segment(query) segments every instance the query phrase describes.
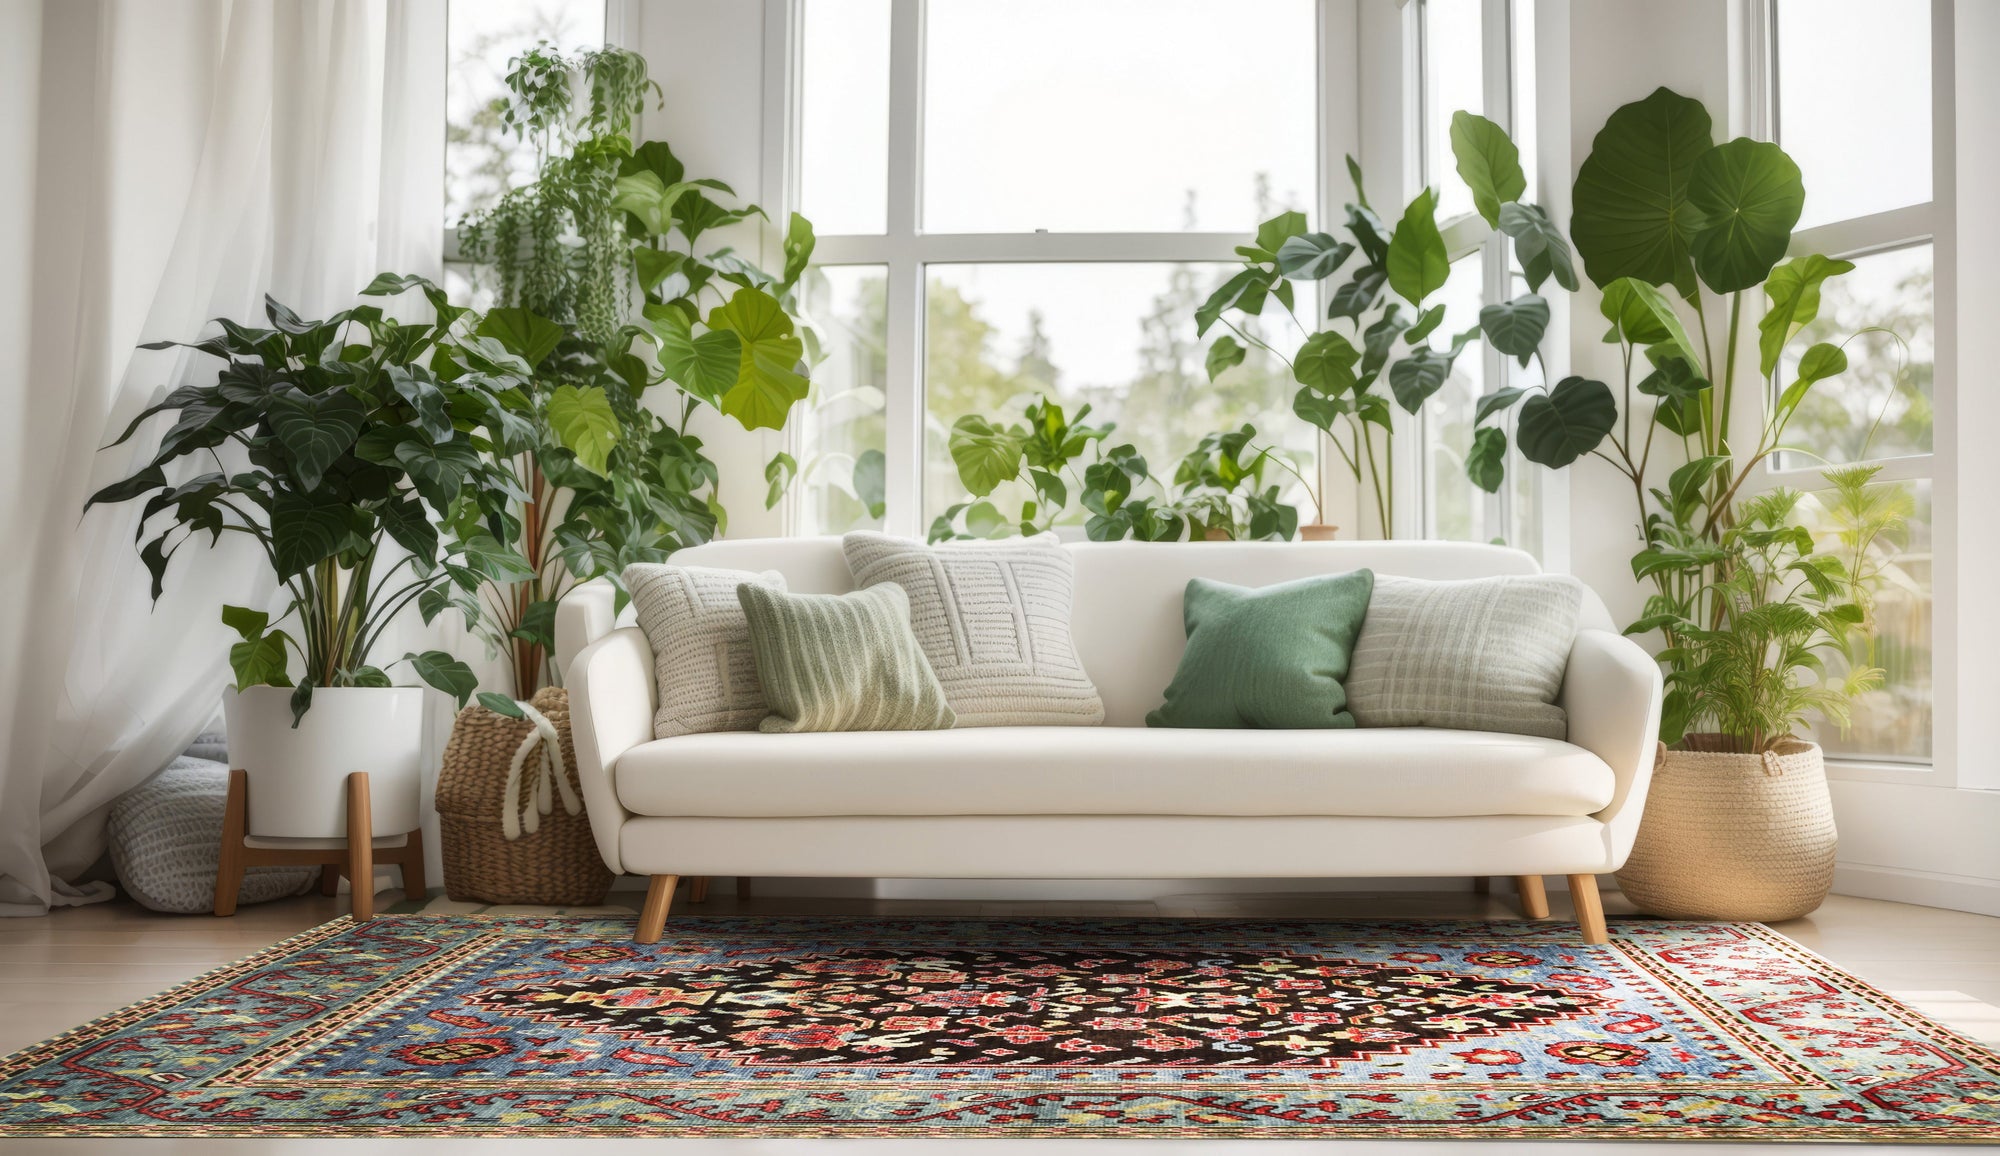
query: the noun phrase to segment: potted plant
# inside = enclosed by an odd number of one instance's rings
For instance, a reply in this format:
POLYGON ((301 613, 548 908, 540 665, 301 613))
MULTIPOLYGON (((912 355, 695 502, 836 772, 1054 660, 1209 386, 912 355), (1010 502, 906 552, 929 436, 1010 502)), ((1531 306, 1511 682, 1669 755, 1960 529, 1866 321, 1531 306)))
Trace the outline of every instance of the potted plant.
POLYGON ((312 322, 267 297, 268 329, 218 318, 219 333, 192 343, 160 342, 149 350, 180 345, 224 362, 213 383, 182 386, 139 415, 117 440, 123 443, 156 413, 178 415, 146 467, 90 497, 88 505, 147 497, 140 534, 156 600, 173 554, 196 535, 242 534, 256 540, 287 598, 276 620, 259 608, 224 606, 222 620, 242 635, 229 654, 236 681, 226 701, 231 761, 274 790, 251 791, 250 832, 260 836, 323 838, 345 835, 341 810, 325 792, 328 778, 366 769, 374 779, 376 833, 398 834, 417 828, 422 691, 395 686, 388 671, 401 663, 463 704, 477 684, 466 664, 436 649, 381 662, 375 654, 390 622, 414 604, 427 622, 480 583, 524 575, 525 562, 503 542, 508 502, 521 492, 514 478, 490 457, 491 436, 516 421, 502 396, 526 380, 527 367, 489 338, 460 341, 451 332, 462 313, 429 281, 384 274, 363 293, 390 298, 418 288, 431 305, 431 321, 402 323, 370 303, 312 322))
MULTIPOLYGON (((1705 543, 1693 524, 1704 510, 1697 494, 1701 470, 1679 472, 1672 527, 1660 533, 1675 542, 1676 581, 1690 593, 1673 607, 1635 623, 1633 630, 1663 629, 1677 640, 1661 657, 1672 666, 1667 684, 1682 696, 1690 728, 1657 768, 1633 854, 1617 876, 1624 894, 1646 912, 1669 917, 1769 921, 1799 917, 1818 907, 1831 887, 1837 839, 1819 745, 1795 737, 1810 712, 1844 726, 1851 698, 1879 684, 1882 671, 1856 659, 1855 644, 1870 600, 1865 567, 1816 548, 1814 535, 1799 522, 1800 493, 1782 488, 1739 503, 1716 543, 1705 543)), ((1842 528, 1841 540, 1862 550, 1902 522, 1900 506, 1871 500, 1866 490, 1877 468, 1861 466, 1827 471, 1835 486, 1831 515, 1842 528)))
MULTIPOLYGON (((783 268, 770 274, 727 247, 709 250, 703 240, 713 229, 765 216, 756 205, 731 205, 729 185, 688 175, 665 141, 633 145, 634 127, 649 95, 658 93, 639 54, 612 46, 567 57, 543 46, 512 61, 504 123, 537 150, 537 178, 461 224, 462 250, 497 297, 474 331, 499 342, 534 369, 523 388, 506 396, 514 421, 493 443, 524 480, 525 491, 504 520, 502 540, 518 547, 528 573, 493 578, 472 598, 490 646, 508 651, 515 693, 524 699, 561 674, 549 669, 556 602, 578 582, 605 575, 617 586, 622 568, 706 541, 727 525, 716 495, 720 474, 689 422, 705 408, 752 428, 781 428, 808 390, 805 363, 817 345, 801 322, 796 290, 814 245, 810 223, 793 213, 782 241, 783 268)), ((797 470, 782 452, 766 467, 774 504, 797 470)))
MULTIPOLYGON (((1292 411, 1323 434, 1365 497, 1384 536, 1394 534, 1392 403, 1413 415, 1444 385, 1456 360, 1480 333, 1505 353, 1534 347, 1549 319, 1546 303, 1532 294, 1506 306, 1510 319, 1487 326, 1489 308, 1477 322, 1437 344, 1432 335, 1447 332, 1444 304, 1426 304, 1450 276, 1450 255, 1436 219, 1436 194, 1423 189, 1405 207, 1392 230, 1372 211, 1358 164, 1347 158, 1356 198, 1346 206, 1345 237, 1308 230, 1305 215, 1289 211, 1260 224, 1255 244, 1237 248, 1245 267, 1216 290, 1196 313, 1199 334, 1219 323, 1230 331, 1216 340, 1206 360, 1209 380, 1243 360, 1252 345, 1288 364, 1298 385, 1292 411), (1340 272, 1357 252, 1363 260, 1328 297, 1327 322, 1344 322, 1346 328, 1306 326, 1296 312, 1303 293, 1340 272), (1304 338, 1289 356, 1260 334, 1253 323, 1275 300, 1304 338), (1385 290, 1402 301, 1385 300, 1385 290)), ((1550 276, 1574 288, 1566 244, 1539 226, 1548 219, 1538 206, 1513 202, 1526 191, 1520 165, 1491 157, 1473 174, 1460 164, 1482 212, 1498 227, 1537 238, 1543 242, 1524 270, 1533 288, 1550 276), (1508 203, 1505 223, 1491 186, 1497 179, 1508 203)), ((1504 456, 1505 443, 1489 434, 1476 440, 1469 460, 1487 476, 1504 456)), ((1322 515, 1300 531, 1308 541, 1333 537, 1322 515)), ((1460 124, 1454 121, 1453 143, 1460 141, 1460 124)), ((1317 489, 1307 486, 1318 509, 1317 489)))

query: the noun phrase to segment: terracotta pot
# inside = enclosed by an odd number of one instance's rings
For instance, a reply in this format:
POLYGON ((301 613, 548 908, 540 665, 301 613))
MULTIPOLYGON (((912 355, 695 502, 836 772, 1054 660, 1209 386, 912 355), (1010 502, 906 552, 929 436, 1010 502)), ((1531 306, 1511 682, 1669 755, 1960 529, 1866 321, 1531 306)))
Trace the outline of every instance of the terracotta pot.
POLYGON ((1334 541, 1337 536, 1338 526, 1321 523, 1301 524, 1298 529, 1300 540, 1305 541, 1334 541))
POLYGON ((1829 892, 1834 872, 1837 837, 1820 747, 1793 739, 1762 755, 1724 753, 1719 735, 1689 735, 1686 750, 1667 751, 1653 773, 1634 849, 1616 876, 1623 894, 1645 913, 1672 918, 1770 922, 1800 917, 1817 908, 1829 892))
POLYGON ((1221 527, 1210 527, 1205 530, 1203 537, 1204 541, 1229 541, 1233 540, 1227 530, 1221 527))

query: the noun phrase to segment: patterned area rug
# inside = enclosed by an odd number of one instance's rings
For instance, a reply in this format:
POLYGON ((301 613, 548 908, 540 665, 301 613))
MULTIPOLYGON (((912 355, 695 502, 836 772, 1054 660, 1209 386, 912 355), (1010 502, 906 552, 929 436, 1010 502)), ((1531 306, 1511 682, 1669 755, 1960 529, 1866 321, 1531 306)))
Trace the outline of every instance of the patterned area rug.
POLYGON ((1581 946, 1573 926, 1556 923, 1351 923, 1161 920, 676 919, 659 945, 632 945, 630 919, 409 914, 330 923, 246 960, 0 1062, 0 1137, 307 1135, 1001 1135, 1699 1139, 2000 1142, 2000 1059, 1759 926, 1624 922, 1608 947, 1581 946))

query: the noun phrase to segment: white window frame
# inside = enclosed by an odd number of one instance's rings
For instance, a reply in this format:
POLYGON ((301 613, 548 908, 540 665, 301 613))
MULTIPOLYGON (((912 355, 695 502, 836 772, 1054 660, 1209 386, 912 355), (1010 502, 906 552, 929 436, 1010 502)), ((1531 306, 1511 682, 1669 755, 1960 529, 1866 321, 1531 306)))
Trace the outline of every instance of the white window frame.
MULTIPOLYGON (((604 44, 637 49, 640 10, 644 0, 602 0, 604 12, 604 44)), ((458 230, 454 223, 443 219, 445 208, 440 205, 441 246, 440 273, 445 266, 468 264, 461 252, 458 230)), ((446 42, 449 43, 449 2, 445 4, 446 42)), ((441 164, 447 163, 442 150, 439 155, 441 164)), ((451 64, 447 58, 446 69, 451 64)))
MULTIPOLYGON (((1567 565, 1566 521, 1556 507, 1550 472, 1526 461, 1509 438, 1506 481, 1496 493, 1482 494, 1485 525, 1501 528, 1509 544, 1532 551, 1553 571, 1567 565), (1531 499, 1540 509, 1540 534, 1535 542, 1515 541, 1517 481, 1524 477, 1529 481, 1531 499)), ((1518 140, 1519 96, 1518 53, 1537 51, 1532 36, 1522 36, 1521 22, 1535 0, 1482 0, 1482 114, 1518 140)), ((1404 98, 1412 112, 1406 119, 1409 147, 1410 191, 1456 179, 1455 170, 1430 172, 1429 54, 1426 50, 1428 0, 1419 0, 1405 9, 1404 34, 1411 46, 1409 79, 1404 98)), ((1452 264, 1475 253, 1482 254, 1482 305, 1503 303, 1514 298, 1511 240, 1472 211, 1439 222, 1452 264)), ((1427 537, 1434 523, 1438 494, 1429 456, 1428 408, 1408 423, 1413 470, 1403 481, 1417 497, 1398 536, 1427 537)), ((1511 375, 1510 358, 1481 341, 1482 396, 1508 387, 1511 375)), ((1550 298, 1552 312, 1567 306, 1562 294, 1550 298)), ((1453 331, 1468 327, 1465 319, 1446 319, 1453 331)), ((1553 373, 1553 353, 1543 358, 1544 373, 1553 373)), ((1565 329, 1552 321, 1547 333, 1557 335, 1565 329)), ((1526 197, 1538 201, 1541 191, 1531 187, 1526 197)), ((1533 168, 1538 183, 1543 177, 1539 162, 1533 168)), ((1451 155, 1447 142, 1440 155, 1451 155)))
MULTIPOLYGON (((1956 526, 1948 523, 1958 504, 1942 496, 1956 479, 1956 424, 1946 420, 1957 385, 1956 294, 1956 154, 1954 0, 1931 0, 1932 201, 1813 226, 1794 233, 1789 256, 1818 253, 1835 258, 1854 258, 1931 243, 1934 256, 1933 452, 1868 459, 1880 468, 1878 482, 1929 481, 1932 488, 1933 593, 1932 626, 1933 737, 1931 759, 1828 757, 1829 775, 1841 779, 1945 786, 1970 785, 1959 773, 1957 667, 1963 659, 1955 623, 1955 585, 1945 578, 1956 559, 1956 526)), ((1760 0, 1744 7, 1742 28, 1746 132, 1758 140, 1778 140, 1781 116, 1778 85, 1776 0, 1760 0)), ((1781 487, 1809 488, 1820 472, 1813 466, 1780 467, 1776 455, 1764 462, 1744 485, 1745 496, 1781 487)), ((1743 407, 1748 411, 1731 432, 1733 440, 1755 439, 1764 407, 1743 407)), ((1767 383, 1760 397, 1768 407, 1773 383, 1767 383)))
MULTIPOLYGON (((989 263, 1193 262, 1239 264, 1235 247, 1254 241, 1254 231, 1131 233, 929 233, 922 229, 924 0, 891 0, 887 221, 884 235, 819 235, 813 259, 816 266, 881 265, 887 272, 885 457, 887 461, 884 528, 891 533, 922 537, 925 527, 922 481, 926 458, 924 423, 925 267, 934 264, 989 263)), ((780 221, 799 205, 798 137, 803 0, 765 0, 766 43, 765 204, 780 221)), ((1339 220, 1333 172, 1344 182, 1343 155, 1360 152, 1355 142, 1351 100, 1329 77, 1352 78, 1356 0, 1317 0, 1318 38, 1315 229, 1339 220)), ((797 532, 799 492, 796 486, 786 502, 785 531, 797 532)), ((1320 486, 1329 483, 1328 454, 1321 445, 1317 455, 1320 486)), ((791 430, 795 455, 801 430, 791 430)))

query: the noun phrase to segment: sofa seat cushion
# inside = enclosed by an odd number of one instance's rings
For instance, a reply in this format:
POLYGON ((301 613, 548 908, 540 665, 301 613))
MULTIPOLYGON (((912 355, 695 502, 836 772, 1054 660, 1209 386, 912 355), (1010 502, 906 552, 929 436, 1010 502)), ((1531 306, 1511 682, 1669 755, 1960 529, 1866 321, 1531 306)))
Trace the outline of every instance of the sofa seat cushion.
POLYGON ((1614 795, 1614 774, 1591 752, 1555 739, 1483 732, 1392 728, 1365 730, 1206 730, 1121 728, 1009 727, 917 732, 770 734, 723 732, 681 736, 640 745, 622 755, 611 770, 617 795, 627 809, 643 816, 740 817, 1006 815, 1353 816, 1438 817, 1505 815, 1585 816, 1604 808, 1614 795))

